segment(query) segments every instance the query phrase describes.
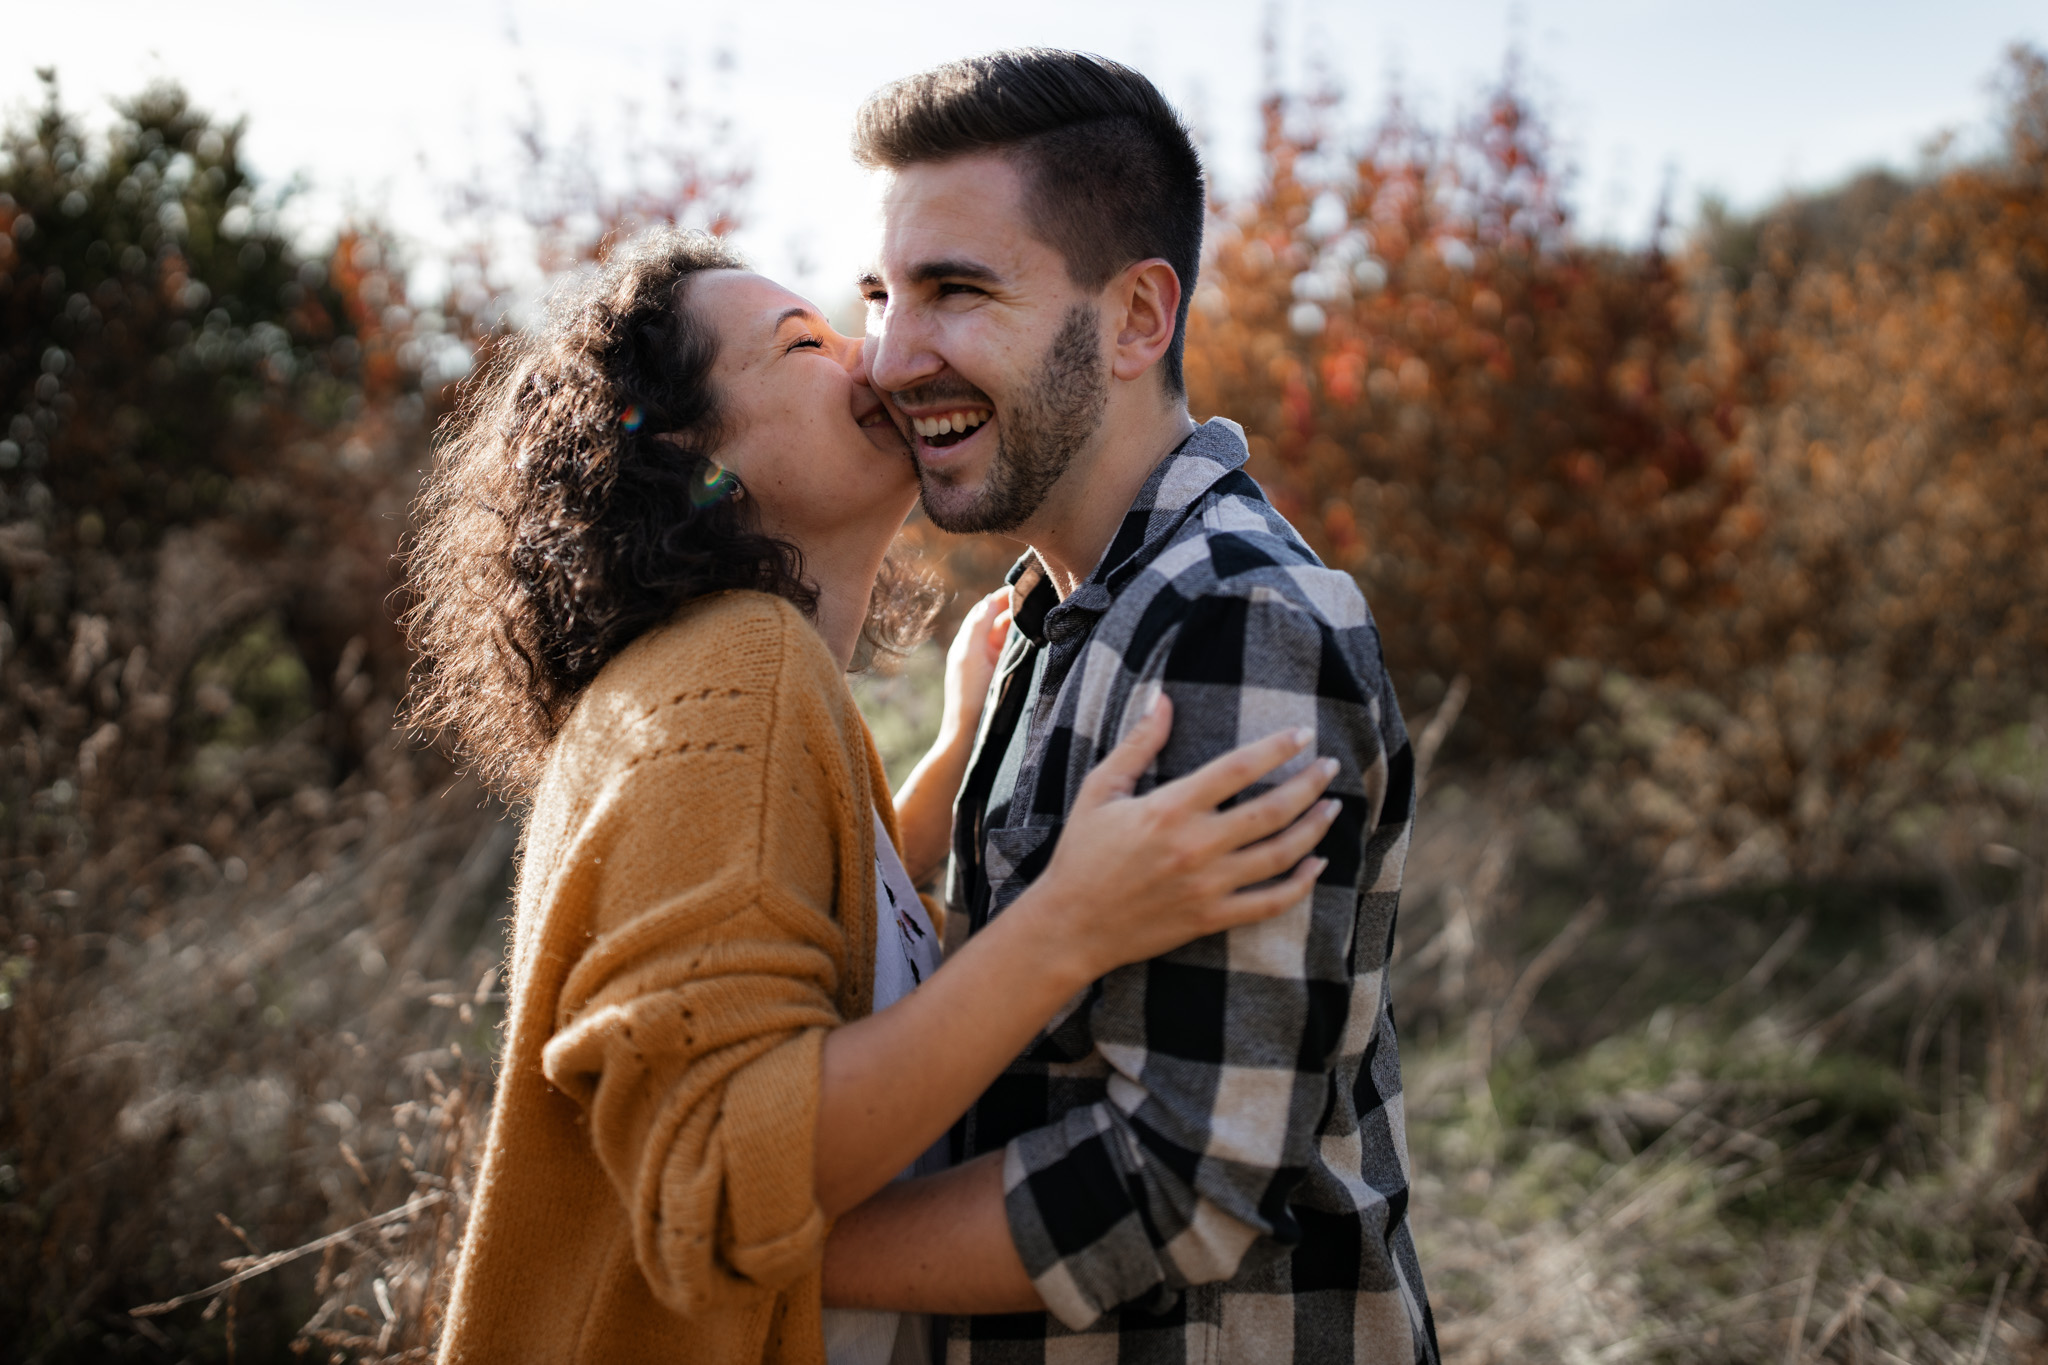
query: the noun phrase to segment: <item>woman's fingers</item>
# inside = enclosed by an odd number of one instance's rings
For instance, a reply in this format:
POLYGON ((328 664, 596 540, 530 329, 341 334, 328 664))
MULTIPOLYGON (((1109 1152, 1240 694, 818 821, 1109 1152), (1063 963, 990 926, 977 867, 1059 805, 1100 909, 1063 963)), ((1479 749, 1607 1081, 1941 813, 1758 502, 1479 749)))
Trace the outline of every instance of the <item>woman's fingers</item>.
POLYGON ((944 686, 945 694, 942 733, 971 734, 978 723, 999 658, 1003 638, 1008 626, 1008 602, 1006 592, 984 597, 969 610, 947 651, 944 686))
POLYGON ((1219 862, 1219 869, 1224 875, 1224 884, 1234 888, 1247 888, 1285 873, 1313 850, 1327 832, 1341 808, 1341 802, 1332 798, 1318 804, 1281 832, 1230 855, 1219 862))
POLYGON ((1076 799, 1075 812, 1130 795, 1163 746, 1171 730, 1172 702, 1162 693, 1157 695, 1152 706, 1088 775, 1076 799))
POLYGON ((977 645, 986 647, 994 622, 1008 612, 1009 605, 1007 589, 988 595, 976 602, 966 613, 956 639, 964 650, 977 645))
POLYGON ((968 609, 955 636, 955 649, 964 652, 974 646, 984 644, 996 617, 1007 611, 1009 605, 1006 590, 985 596, 968 609))
POLYGON ((1202 810, 1211 810, 1301 753, 1315 738, 1307 726, 1281 732, 1241 745, 1186 775, 1160 787, 1159 791, 1172 793, 1171 799, 1202 810))
POLYGON ((1301 861, 1285 879, 1234 893, 1219 902, 1217 932, 1260 922, 1276 917, 1309 895, 1317 879, 1328 865, 1327 858, 1313 857, 1301 861))
POLYGON ((1302 770, 1269 791, 1218 814, 1214 826, 1217 836, 1224 847, 1234 849, 1243 847, 1283 829, 1311 806, 1327 787, 1339 770, 1335 758, 1324 757, 1304 766, 1302 770))
POLYGON ((1013 619, 1006 594, 999 600, 997 608, 990 618, 984 641, 987 661, 992 665, 997 662, 1006 639, 1013 619))
POLYGON ((1226 813, 1216 805, 1302 753, 1314 738, 1306 731, 1284 732, 1253 742, 1138 800, 1126 799, 1155 762, 1172 729, 1172 705, 1163 695, 1087 777, 1049 867, 1024 895, 1047 921, 1052 939, 1066 943, 1096 975, 1120 965, 1157 956, 1199 937, 1273 917, 1305 897, 1328 862, 1311 854, 1342 808, 1336 800, 1317 801, 1337 769, 1310 756, 1302 771, 1226 813))

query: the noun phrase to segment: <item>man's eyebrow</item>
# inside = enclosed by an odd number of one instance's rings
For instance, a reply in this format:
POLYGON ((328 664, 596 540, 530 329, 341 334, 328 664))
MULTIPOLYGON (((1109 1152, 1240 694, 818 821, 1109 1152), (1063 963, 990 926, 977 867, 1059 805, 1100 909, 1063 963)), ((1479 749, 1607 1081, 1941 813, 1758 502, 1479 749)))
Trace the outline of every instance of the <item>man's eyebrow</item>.
POLYGON ((871 270, 861 273, 856 282, 857 286, 861 291, 879 290, 883 289, 883 281, 878 272, 871 270))
POLYGON ((992 269, 976 262, 960 259, 940 259, 921 263, 908 272, 912 281, 918 283, 933 283, 945 280, 969 280, 984 283, 998 283, 1001 277, 992 269))

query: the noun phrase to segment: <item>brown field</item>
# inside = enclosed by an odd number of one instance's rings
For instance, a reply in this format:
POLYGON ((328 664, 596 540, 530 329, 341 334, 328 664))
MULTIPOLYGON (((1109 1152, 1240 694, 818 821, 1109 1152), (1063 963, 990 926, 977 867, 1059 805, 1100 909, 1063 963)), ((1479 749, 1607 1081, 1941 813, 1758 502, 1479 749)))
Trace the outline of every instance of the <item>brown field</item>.
MULTIPOLYGON (((1265 185, 1219 210, 1188 344, 1193 407, 1245 423, 1259 480, 1327 558, 1363 583, 1429 767, 1396 959, 1418 1235, 1448 1359, 1458 1361, 2048 1361, 2048 63, 2021 48, 2002 67, 2008 112, 1997 155, 1791 199, 1750 220, 1710 211, 1682 251, 1588 247, 1574 239, 1538 111, 1505 86, 1466 125, 1431 130, 1393 112, 1360 140, 1330 102, 1272 98, 1265 185)), ((457 354, 489 351, 500 283, 480 249, 445 300, 406 298, 401 243, 365 224, 311 255, 284 237, 238 157, 238 130, 161 89, 139 96, 105 141, 85 138, 53 96, 0 141, 0 1196, 0 1360, 425 1359, 490 1098, 516 823, 437 750, 393 728, 409 660, 393 624, 394 555, 457 354)), ((574 208, 611 227, 743 204, 744 175, 678 151, 631 193, 529 210, 551 267, 602 253, 574 208)), ((898 773, 935 726, 936 647, 857 688, 898 773)), ((964 592, 992 580, 1004 554, 906 531, 964 592)))

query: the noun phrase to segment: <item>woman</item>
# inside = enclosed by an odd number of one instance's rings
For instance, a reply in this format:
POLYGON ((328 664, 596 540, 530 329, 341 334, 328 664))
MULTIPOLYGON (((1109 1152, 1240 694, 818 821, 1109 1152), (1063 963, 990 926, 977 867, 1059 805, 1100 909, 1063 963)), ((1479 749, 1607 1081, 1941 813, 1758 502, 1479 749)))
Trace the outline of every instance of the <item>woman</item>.
POLYGON ((975 609, 950 655, 942 737, 895 803, 843 675, 864 650, 903 643, 930 612, 883 560, 917 493, 908 451, 863 373, 859 346, 709 237, 665 231, 617 254, 474 387, 423 496, 408 623, 422 660, 412 710, 421 725, 448 729, 493 784, 529 805, 513 941, 510 1017, 491 1129, 442 1346, 444 1360, 819 1361, 889 1360, 895 1322, 821 1312, 818 1265, 829 1223, 913 1165, 1060 1007, 1107 970, 1294 904, 1322 865, 1308 854, 1336 809, 1315 801, 1330 774, 1316 765, 1225 813, 1218 805, 1301 752, 1303 736, 1265 739, 1140 799, 1129 795, 1171 726, 1162 702, 1095 772, 1049 868, 1033 889, 938 969, 932 922, 910 888, 936 868, 1002 623, 995 599, 975 609))

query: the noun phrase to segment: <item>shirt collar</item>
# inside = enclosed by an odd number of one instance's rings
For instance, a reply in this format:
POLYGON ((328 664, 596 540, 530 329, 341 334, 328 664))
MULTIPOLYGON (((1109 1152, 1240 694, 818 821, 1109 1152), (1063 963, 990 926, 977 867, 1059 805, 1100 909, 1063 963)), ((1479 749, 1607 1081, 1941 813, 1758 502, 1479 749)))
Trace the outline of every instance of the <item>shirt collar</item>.
POLYGON ((1026 551, 1005 577, 1019 598, 1012 621, 1035 645, 1082 630, 1109 608, 1117 592, 1163 551, 1179 532, 1193 504, 1220 481, 1242 467, 1249 455, 1242 427, 1220 416, 1202 424, 1153 468, 1091 574, 1062 602, 1035 551, 1026 551))

